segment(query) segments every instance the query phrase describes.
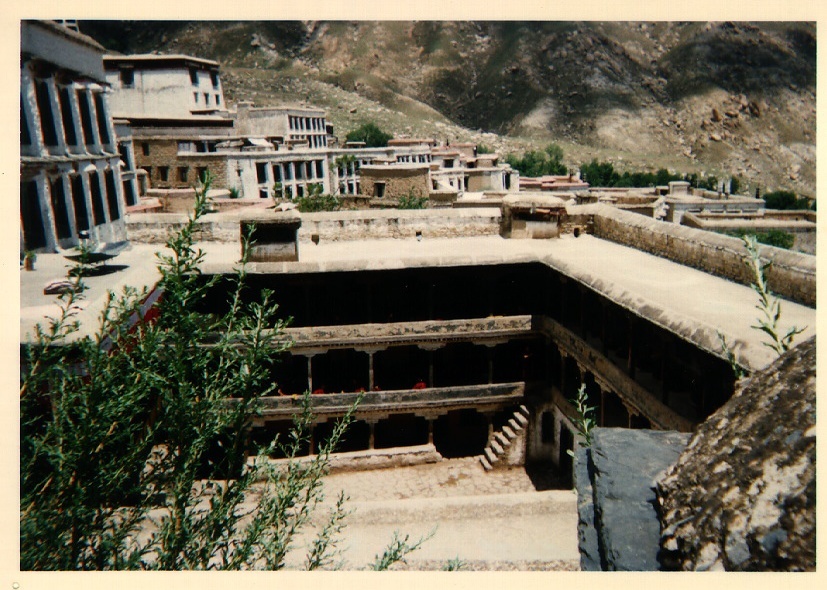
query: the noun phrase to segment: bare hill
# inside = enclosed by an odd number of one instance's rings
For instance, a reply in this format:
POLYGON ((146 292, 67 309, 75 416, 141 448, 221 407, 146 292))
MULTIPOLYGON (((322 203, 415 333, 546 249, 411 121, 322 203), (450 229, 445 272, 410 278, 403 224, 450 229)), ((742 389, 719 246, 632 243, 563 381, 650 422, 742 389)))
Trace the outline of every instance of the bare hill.
POLYGON ((720 177, 740 175, 751 189, 790 189, 807 196, 815 196, 816 23, 765 23, 365 22, 127 22, 81 21, 80 27, 115 52, 188 53, 221 61, 228 101, 250 98, 260 105, 302 101, 326 108, 339 136, 368 119, 395 133, 483 143, 506 153, 556 142, 564 148, 568 165, 576 166, 593 158, 613 161, 618 168, 655 169, 664 167, 683 172, 706 172, 720 177))

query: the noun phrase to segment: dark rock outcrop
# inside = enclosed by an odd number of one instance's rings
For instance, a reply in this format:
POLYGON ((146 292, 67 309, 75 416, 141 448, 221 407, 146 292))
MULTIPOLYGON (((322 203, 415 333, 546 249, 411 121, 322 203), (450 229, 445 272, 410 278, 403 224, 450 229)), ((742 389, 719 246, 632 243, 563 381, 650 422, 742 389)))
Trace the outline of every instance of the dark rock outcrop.
POLYGON ((683 454, 658 483, 656 489, 662 524, 661 563, 663 569, 694 570, 757 570, 804 571, 815 570, 815 468, 816 464, 815 405, 816 344, 814 337, 781 357, 769 367, 747 380, 728 402, 699 427, 683 454))

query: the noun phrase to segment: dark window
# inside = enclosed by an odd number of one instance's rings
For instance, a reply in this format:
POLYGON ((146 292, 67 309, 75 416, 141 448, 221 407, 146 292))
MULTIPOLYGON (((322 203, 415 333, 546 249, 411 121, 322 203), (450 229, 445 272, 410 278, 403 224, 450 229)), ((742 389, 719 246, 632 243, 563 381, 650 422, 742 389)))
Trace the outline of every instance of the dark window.
POLYGON ((158 166, 158 172, 159 180, 163 182, 168 182, 169 178, 169 166, 158 166))
POLYGON ((189 70, 189 74, 192 85, 197 86, 198 86, 199 82, 198 77, 198 73, 196 69, 194 68, 190 68, 189 70))
POLYGON ((541 442, 548 444, 554 442, 554 417, 552 411, 544 411, 541 416, 541 442))
POLYGON ((276 182, 281 182, 282 178, 281 171, 281 166, 278 164, 273 164, 272 167, 273 175, 275 183, 276 182))
POLYGON ((134 70, 130 68, 120 70, 120 80, 122 87, 133 87, 134 83, 134 70))
POLYGON ((374 197, 380 198, 384 197, 385 191, 385 186, 386 186, 384 182, 376 182, 374 185, 374 197))
POLYGON ((196 152, 201 153, 205 153, 208 151, 206 142, 200 141, 195 143, 196 152))
POLYGON ((29 250, 44 247, 46 246, 45 230, 38 197, 37 185, 35 181, 22 181, 20 184, 20 198, 21 216, 23 229, 24 247, 29 250))
POLYGON ((140 167, 146 172, 148 178, 151 180, 152 176, 152 166, 144 166, 140 167))
POLYGON ((89 102, 87 92, 78 89, 77 94, 81 117, 84 141, 85 145, 93 145, 94 143, 93 125, 92 121, 91 106, 89 102))
POLYGON ((297 185, 296 190, 297 188, 297 196, 300 198, 304 196, 304 189, 303 185, 297 185))
POLYGON ((295 162, 295 166, 296 180, 300 180, 304 179, 304 167, 301 162, 297 162, 296 164, 295 162))
POLYGON ((77 135, 72 115, 69 90, 65 87, 59 89, 59 99, 63 125, 67 143, 74 146, 78 144, 77 135))
POLYGON ((323 161, 317 159, 316 164, 316 177, 320 179, 325 177, 324 176, 324 170, 323 161))
POLYGON ((50 180, 50 188, 52 205, 56 225, 57 235, 59 239, 71 238, 71 231, 63 181, 61 176, 50 180))
POLYGON ((207 106, 209 106, 210 102, 210 94, 205 92, 206 93, 203 93, 205 104, 207 106))
POLYGON ((221 95, 217 94, 216 93, 215 98, 216 105, 219 105, 219 107, 221 103, 220 96, 221 95))
POLYGON ((293 169, 292 163, 289 162, 284 164, 284 176, 285 180, 292 180, 292 167, 293 169))
POLYGON ((105 105, 102 94, 96 92, 95 97, 95 101, 99 131, 102 144, 106 145, 111 143, 109 133, 105 105))
POLYGON ((217 72, 211 70, 210 75, 212 85, 214 89, 218 89, 219 85, 219 77, 217 72))
POLYGON ((265 188, 260 188, 259 191, 259 197, 263 199, 269 198, 269 191, 265 188))
POLYGON ((48 92, 47 83, 43 80, 36 80, 35 84, 37 105, 41 120, 41 125, 45 143, 48 146, 57 146, 56 122, 54 118, 51 101, 48 92))
POLYGON ((86 200, 81 175, 71 176, 71 183, 72 199, 74 207, 75 221, 76 231, 84 231, 89 229, 88 213, 86 205, 86 200))
POLYGON ((93 172, 89 174, 88 179, 90 187, 93 209, 93 218, 95 226, 101 225, 106 222, 104 208, 103 198, 100 185, 99 176, 97 172, 93 172))
POLYGON ((105 186, 110 216, 110 220, 114 221, 120 218, 120 214, 116 188, 116 185, 114 171, 110 169, 105 172, 105 186))
POLYGON ((197 104, 199 100, 199 93, 197 92, 193 92, 194 100, 195 103, 197 104))
POLYGON ((187 167, 178 167, 178 180, 181 182, 187 182, 188 180, 188 176, 189 168, 187 167))
POLYGON ((122 143, 118 145, 118 149, 121 160, 124 162, 124 166, 126 170, 132 170, 133 168, 132 163, 129 157, 129 152, 128 148, 126 144, 122 143))
POLYGON ((260 184, 263 184, 267 182, 267 176, 266 167, 267 169, 266 163, 259 162, 261 163, 256 163, 257 182, 260 184))
POLYGON ((136 194, 135 194, 133 182, 129 180, 125 180, 122 182, 126 205, 129 206, 133 206, 137 204, 136 194))
POLYGON ((142 153, 145 157, 150 155, 150 146, 148 142, 142 142, 141 145, 142 153))
POLYGON ((309 180, 313 178, 313 166, 312 162, 309 161, 305 163, 305 168, 306 176, 309 180))
POLYGON ((196 171, 198 180, 202 182, 203 183, 206 177, 206 176, 208 169, 207 167, 197 167, 196 171))
POLYGON ((32 141, 31 138, 31 134, 28 122, 28 119, 25 113, 23 99, 21 95, 20 102, 20 119, 21 141, 21 145, 31 145, 32 141))

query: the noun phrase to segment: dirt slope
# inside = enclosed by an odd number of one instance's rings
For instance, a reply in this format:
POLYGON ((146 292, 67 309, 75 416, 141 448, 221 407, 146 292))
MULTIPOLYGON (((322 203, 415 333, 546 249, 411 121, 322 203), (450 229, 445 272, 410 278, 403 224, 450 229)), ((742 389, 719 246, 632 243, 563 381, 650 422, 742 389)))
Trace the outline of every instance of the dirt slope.
POLYGON ((183 52, 221 61, 227 99, 250 98, 258 104, 305 102, 325 108, 339 135, 370 119, 396 134, 429 135, 443 140, 482 142, 505 153, 557 142, 565 149, 567 163, 573 166, 593 158, 612 160, 619 167, 705 172, 720 177, 738 174, 751 189, 790 189, 812 197, 815 193, 815 76, 816 28, 814 23, 751 23, 381 22, 86 22, 80 27, 116 52, 183 52))

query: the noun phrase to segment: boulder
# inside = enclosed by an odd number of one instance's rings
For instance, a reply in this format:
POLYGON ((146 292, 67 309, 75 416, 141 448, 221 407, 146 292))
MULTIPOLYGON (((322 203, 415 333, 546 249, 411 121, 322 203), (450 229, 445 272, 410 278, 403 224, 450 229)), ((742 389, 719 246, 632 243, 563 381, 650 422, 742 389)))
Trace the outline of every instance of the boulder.
POLYGON ((816 346, 814 337, 781 356, 769 367, 740 382, 736 392, 731 399, 699 427, 679 459, 656 484, 657 503, 661 517, 661 567, 674 570, 815 571, 815 470, 816 346))

